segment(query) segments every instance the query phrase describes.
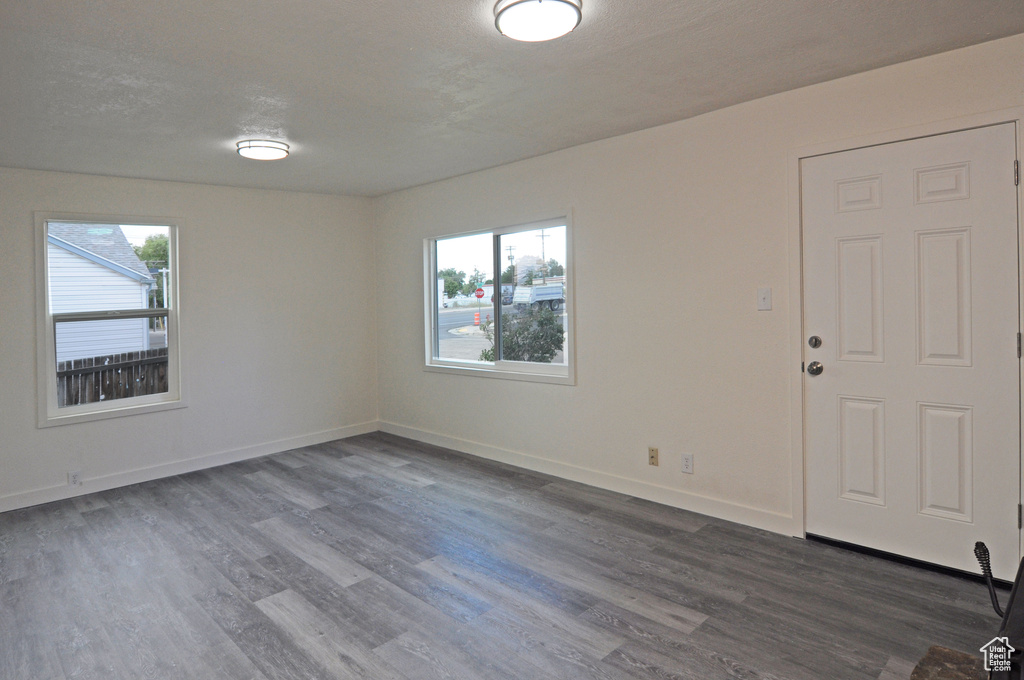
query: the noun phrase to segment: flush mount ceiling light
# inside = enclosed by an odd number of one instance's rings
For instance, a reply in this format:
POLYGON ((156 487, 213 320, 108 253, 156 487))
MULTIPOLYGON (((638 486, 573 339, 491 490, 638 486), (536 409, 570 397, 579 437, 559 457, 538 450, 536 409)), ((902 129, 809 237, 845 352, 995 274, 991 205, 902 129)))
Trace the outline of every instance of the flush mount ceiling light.
POLYGON ((282 142, 271 141, 267 140, 245 140, 237 142, 237 152, 242 156, 249 159, 260 160, 277 160, 285 158, 289 155, 289 145, 282 142))
POLYGON ((495 25, 502 34, 519 41, 536 42, 551 40, 562 36, 572 31, 582 20, 582 0, 499 0, 495 6, 495 25))

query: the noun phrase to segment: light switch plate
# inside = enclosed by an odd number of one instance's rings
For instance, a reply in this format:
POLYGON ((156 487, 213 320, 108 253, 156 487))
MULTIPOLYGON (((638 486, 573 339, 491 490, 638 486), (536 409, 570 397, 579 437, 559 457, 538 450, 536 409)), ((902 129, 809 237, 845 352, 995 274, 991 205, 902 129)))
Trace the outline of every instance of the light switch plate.
POLYGON ((757 291, 757 307, 758 311, 770 311, 772 308, 772 292, 770 287, 760 287, 757 291))

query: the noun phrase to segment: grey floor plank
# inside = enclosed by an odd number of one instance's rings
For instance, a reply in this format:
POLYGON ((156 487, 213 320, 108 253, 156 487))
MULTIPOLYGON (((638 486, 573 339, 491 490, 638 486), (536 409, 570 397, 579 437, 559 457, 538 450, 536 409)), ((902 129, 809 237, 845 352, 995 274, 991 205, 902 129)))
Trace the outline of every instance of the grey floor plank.
POLYGON ((435 577, 397 559, 393 559, 386 561, 380 561, 371 566, 377 571, 380 578, 449 617, 450 621, 465 622, 471 621, 490 609, 492 605, 460 586, 435 577))
POLYGON ((48 596, 45 601, 47 609, 38 613, 51 627, 51 638, 65 676, 69 678, 96 679, 115 677, 132 677, 131 659, 125 659, 110 639, 104 626, 110 607, 100 595, 104 590, 102 582, 86 572, 73 580, 68 579, 48 578, 36 580, 37 592, 45 590, 48 596))
POLYGON ((388 638, 393 639, 410 630, 418 629, 435 631, 447 629, 455 623, 454 619, 427 602, 379 577, 374 577, 360 582, 347 589, 347 593, 358 601, 362 610, 378 625, 401 632, 388 638))
POLYGON ((228 641, 213 645, 203 650, 198 657, 198 662, 207 672, 206 678, 221 680, 270 680, 233 642, 228 641))
POLYGON ((574 561, 585 563, 594 572, 623 583, 634 586, 678 603, 703 611, 714 611, 720 601, 742 602, 750 593, 737 587, 737 580, 723 577, 713 569, 695 567, 676 560, 666 559, 644 542, 605 527, 595 531, 593 523, 561 523, 534 537, 534 545, 543 546, 547 551, 573 556, 574 561))
POLYGON ((360 456, 394 467, 402 467, 417 459, 416 453, 403 455, 398 451, 378 441, 366 438, 355 437, 350 439, 339 442, 336 450, 346 454, 360 456))
POLYGON ((434 631, 412 630, 374 650, 376 654, 404 672, 408 677, 426 680, 433 678, 452 680, 546 680, 551 677, 542 669, 533 664, 533 659, 517 656, 514 647, 507 645, 505 639, 481 633, 475 626, 457 626, 434 631))
POLYGON ((295 531, 280 518, 272 518, 256 523, 254 527, 267 536, 281 548, 290 552, 314 568, 323 573, 342 587, 346 587, 372 575, 371 571, 329 546, 304 533, 295 531))
POLYGON ((56 648, 57 640, 53 632, 56 622, 41 619, 32 606, 42 597, 36 589, 49 587, 45 582, 38 579, 27 579, 0 584, 0 648, 0 677, 12 680, 30 680, 41 679, 66 680, 56 648))
POLYGON ((292 641, 285 631, 280 628, 255 605, 242 595, 226 589, 214 589, 196 597, 199 604, 218 624, 242 652, 269 678, 284 680, 326 679, 331 677, 330 673, 292 641))
POLYGON ((595 604, 599 599, 586 592, 565 584, 513 559, 484 547, 453 540, 441 554, 460 566, 482 574, 508 587, 534 599, 538 599, 555 607, 574 614, 579 614, 595 604))
POLYGON ((213 530, 203 527, 196 530, 183 539, 182 543, 195 555, 202 558, 250 600, 255 601, 286 589, 286 584, 262 567, 257 560, 253 559, 237 550, 228 543, 220 539, 213 530))
POLYGON ((406 676, 391 667, 378 656, 349 641, 344 631, 328 616, 293 591, 287 590, 259 601, 255 604, 290 637, 292 641, 335 678, 372 678, 382 680, 408 680, 406 676))
MULTIPOLYGON (((666 655, 640 645, 628 644, 614 651, 605 659, 606 663, 625 672, 629 673, 631 677, 654 680, 734 680, 738 678, 749 680, 782 680, 788 676, 779 676, 772 673, 764 673, 748 667, 732 658, 727 653, 715 653, 696 647, 688 647, 685 653, 666 655)), ((820 679, 846 676, 830 676, 826 672, 816 677, 820 679)), ((799 680, 794 677, 790 680, 799 680)))
POLYGON ((364 476, 377 476, 394 481, 394 482, 416 488, 430 486, 437 481, 428 473, 418 473, 414 470, 407 469, 407 465, 398 465, 390 464, 387 459, 379 460, 361 455, 354 455, 341 460, 342 466, 349 469, 353 477, 364 476))
POLYGON ((382 433, 370 434, 0 515, 0 678, 18 680, 110 679, 249 680, 364 678, 571 679, 693 678, 902 680, 933 643, 973 653, 999 628, 982 585, 822 545, 769 533, 382 433))
POLYGON ((295 526, 308 530, 329 545, 366 567, 376 571, 374 566, 393 558, 398 559, 407 564, 417 563, 434 552, 433 546, 426 546, 419 550, 390 540, 387 533, 369 530, 351 521, 351 517, 342 512, 343 508, 335 508, 327 507, 310 513, 309 518, 284 518, 295 526))
POLYGON ((431 523, 424 518, 410 517, 407 513, 397 512, 387 506, 386 499, 342 508, 332 508, 332 515, 339 520, 373 534, 381 539, 419 556, 416 562, 437 555, 439 550, 448 543, 449 537, 440 525, 431 523))
POLYGON ((513 504, 503 502, 503 498, 492 498, 487 487, 471 488, 452 480, 437 483, 416 496, 390 500, 404 500, 408 507, 420 509, 434 516, 451 518, 454 522, 478 524, 486 523, 489 531, 499 530, 508 532, 532 534, 554 525, 556 521, 548 514, 528 511, 513 504))
POLYGON ((667 507, 647 500, 636 498, 629 498, 622 506, 622 512, 683 531, 690 532, 695 532, 707 525, 710 518, 687 510, 667 507))
POLYGON ((429 637, 416 633, 404 633, 373 651, 383 660, 418 680, 474 680, 478 678, 491 678, 496 676, 462 660, 458 655, 429 637))
POLYGON ((305 466, 309 463, 293 452, 287 452, 283 453, 272 455, 273 460, 279 464, 292 469, 297 469, 305 466))
POLYGON ((175 503, 175 508, 193 507, 197 505, 213 507, 222 513, 226 512, 231 516, 244 516, 251 522, 268 518, 282 511, 281 505, 275 502, 276 498, 251 483, 240 483, 241 470, 236 470, 234 465, 221 468, 196 472, 181 477, 182 494, 190 501, 187 505, 182 503, 175 503))
POLYGON ((570 563, 549 557, 540 551, 519 549, 522 561, 531 564, 541 572, 555 580, 617 606, 643 615, 668 627, 676 629, 688 635, 708 619, 707 614, 649 593, 627 584, 578 568, 578 563, 570 563))
POLYGON ((491 609, 473 622, 474 630, 488 639, 499 641, 503 646, 513 650, 516 659, 525 661, 544 673, 547 677, 568 679, 582 677, 606 680, 621 680, 626 676, 614 668, 603 663, 603 656, 595 655, 585 638, 566 635, 564 631, 532 616, 532 612, 516 609, 502 605, 491 609))
MULTIPOLYGON (((497 581, 461 568, 445 557, 435 557, 420 564, 416 567, 460 588, 470 590, 480 598, 528 623, 532 628, 543 631, 544 638, 551 639, 556 638, 572 644, 577 649, 595 659, 600 659, 625 642, 625 638, 596 626, 588 625, 586 621, 512 589, 497 581)), ((491 614, 491 609, 483 615, 491 614)))
POLYGON ((308 510, 313 510, 327 505, 327 501, 318 494, 289 479, 283 473, 279 473, 263 470, 246 475, 246 478, 289 501, 308 510))
POLYGON ((181 619, 175 615, 151 585, 143 588, 135 586, 131 588, 122 587, 107 600, 109 607, 102 620, 102 624, 114 652, 129 673, 141 678, 174 680, 199 677, 195 665, 178 658, 178 652, 181 648, 181 619))
POLYGON ((72 501, 76 509, 79 513, 83 513, 100 508, 109 506, 98 494, 91 494, 83 496, 75 497, 72 501))
MULTIPOLYGON (((374 589, 361 587, 358 583, 349 588, 342 588, 323 574, 288 552, 269 556, 260 560, 261 564, 280 578, 288 581, 290 589, 312 602, 344 632, 346 638, 355 642, 367 649, 372 649, 405 632, 408 628, 407 623, 396 615, 384 602, 365 596, 364 591, 374 589)), ((368 579, 359 584, 371 583, 377 586, 373 579, 368 579)))

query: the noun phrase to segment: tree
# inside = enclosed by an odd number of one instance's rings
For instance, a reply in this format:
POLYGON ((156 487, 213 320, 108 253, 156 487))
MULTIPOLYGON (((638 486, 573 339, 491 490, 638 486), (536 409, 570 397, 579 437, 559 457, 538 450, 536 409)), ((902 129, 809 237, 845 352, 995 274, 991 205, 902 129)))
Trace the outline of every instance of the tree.
POLYGON ((169 240, 167 235, 149 235, 142 246, 132 246, 140 260, 144 262, 149 268, 158 268, 167 267, 169 262, 169 240))
POLYGON ((462 271, 458 271, 454 268, 449 268, 438 271, 438 277, 443 279, 444 283, 444 293, 446 297, 451 298, 455 297, 462 289, 466 274, 462 271))
POLYGON ((548 275, 554 277, 564 276, 565 273, 564 266, 557 262, 554 258, 550 258, 547 262, 548 275))
POLYGON ((148 235, 142 246, 132 246, 138 256, 156 280, 154 306, 160 308, 165 307, 164 287, 164 278, 158 271, 169 267, 169 239, 167 235, 161 234, 148 235))
MULTIPOLYGON (((558 316, 549 309, 529 310, 519 315, 502 314, 502 356, 505 361, 525 361, 539 363, 551 363, 557 352, 563 349, 564 341, 564 333, 558 316)), ((493 322, 489 319, 481 326, 486 339, 491 342, 492 346, 482 351, 480 357, 481 361, 495 361, 493 322)))
POLYGON ((485 275, 475 268, 473 273, 469 278, 469 279, 463 287, 462 292, 468 296, 471 296, 484 281, 485 275))
POLYGON ((501 284, 515 284, 515 264, 510 264, 508 268, 501 273, 500 279, 501 284))

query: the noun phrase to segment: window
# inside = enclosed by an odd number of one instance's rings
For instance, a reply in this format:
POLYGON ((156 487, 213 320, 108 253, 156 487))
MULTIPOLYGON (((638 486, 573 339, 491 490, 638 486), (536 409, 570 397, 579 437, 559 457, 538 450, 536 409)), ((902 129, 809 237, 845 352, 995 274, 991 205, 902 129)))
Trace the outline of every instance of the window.
POLYGON ((177 224, 164 221, 157 223, 128 218, 103 220, 37 215, 38 309, 39 425, 47 426, 182 406, 178 366, 177 271, 177 224))
POLYGON ((486 376, 569 384, 573 383, 571 243, 569 221, 565 218, 505 228, 427 239, 425 244, 427 267, 427 369, 448 372, 468 372, 486 376))

